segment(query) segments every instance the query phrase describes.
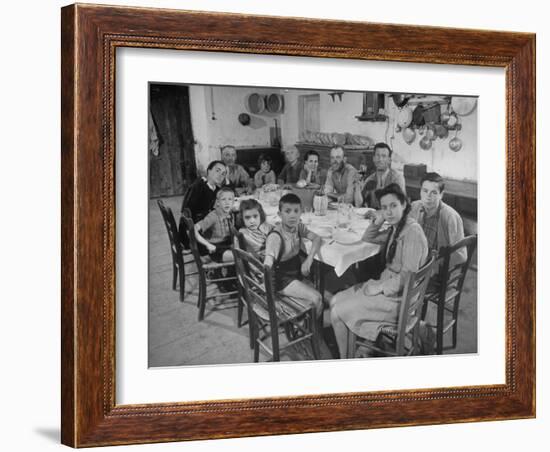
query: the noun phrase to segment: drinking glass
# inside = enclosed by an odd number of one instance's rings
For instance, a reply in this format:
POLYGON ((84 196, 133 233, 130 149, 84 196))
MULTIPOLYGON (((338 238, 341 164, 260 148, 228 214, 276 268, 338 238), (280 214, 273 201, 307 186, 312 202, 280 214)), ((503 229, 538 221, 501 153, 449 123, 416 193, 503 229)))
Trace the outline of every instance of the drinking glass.
POLYGON ((312 221, 312 208, 308 206, 306 206, 305 208, 304 206, 304 211, 302 216, 302 220, 304 224, 309 225, 312 221))
POLYGON ((338 228, 343 229, 349 229, 351 226, 351 215, 352 209, 350 204, 345 203, 341 203, 338 207, 337 218, 337 224, 338 228))

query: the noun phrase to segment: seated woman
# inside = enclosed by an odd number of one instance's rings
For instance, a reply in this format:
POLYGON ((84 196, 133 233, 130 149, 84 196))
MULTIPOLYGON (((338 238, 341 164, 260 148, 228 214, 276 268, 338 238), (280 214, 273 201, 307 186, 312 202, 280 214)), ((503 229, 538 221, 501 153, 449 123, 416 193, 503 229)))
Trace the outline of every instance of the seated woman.
POLYGON ((319 169, 319 154, 313 150, 309 150, 305 155, 303 168, 300 173, 299 180, 297 183, 298 186, 307 186, 310 188, 318 188, 325 183, 326 172, 319 169))
POLYGON ((381 253, 385 261, 384 270, 378 280, 370 279, 365 283, 354 286, 335 295, 330 302, 331 310, 331 319, 341 358, 347 358, 347 345, 348 329, 357 335, 371 341, 376 341, 380 328, 387 325, 396 325, 399 311, 400 297, 404 285, 405 273, 417 271, 426 261, 428 254, 428 244, 421 226, 409 216, 410 208, 409 201, 398 184, 391 184, 375 192, 382 208, 367 229, 363 237, 366 242, 380 242, 380 229, 385 220, 390 225, 389 232, 383 233, 386 237, 381 253))
POLYGON ((254 183, 256 188, 260 188, 268 184, 276 184, 276 177, 274 172, 271 167, 272 165, 272 159, 268 156, 262 154, 259 159, 260 169, 255 174, 254 179, 254 183))
POLYGON ((227 171, 226 165, 221 161, 215 160, 208 165, 206 177, 200 177, 190 186, 185 195, 182 203, 181 212, 186 208, 190 210, 193 221, 196 223, 201 220, 213 209, 216 199, 217 192, 224 183, 226 177, 227 171))

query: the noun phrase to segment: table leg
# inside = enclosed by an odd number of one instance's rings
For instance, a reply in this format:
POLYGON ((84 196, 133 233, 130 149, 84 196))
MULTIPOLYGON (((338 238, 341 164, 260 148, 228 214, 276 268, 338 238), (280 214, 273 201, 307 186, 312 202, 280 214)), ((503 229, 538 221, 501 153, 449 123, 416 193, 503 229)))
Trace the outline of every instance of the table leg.
POLYGON ((314 266, 314 284, 316 289, 321 295, 321 300, 324 306, 324 298, 325 284, 322 272, 323 268, 323 263, 319 261, 314 261, 315 265, 314 266))

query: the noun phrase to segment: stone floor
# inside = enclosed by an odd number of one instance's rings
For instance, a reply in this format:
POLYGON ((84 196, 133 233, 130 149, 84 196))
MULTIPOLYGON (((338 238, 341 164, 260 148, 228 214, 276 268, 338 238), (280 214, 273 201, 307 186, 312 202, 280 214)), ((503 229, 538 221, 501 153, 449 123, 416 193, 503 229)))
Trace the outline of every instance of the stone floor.
MULTIPOLYGON (((149 204, 149 302, 148 361, 150 367, 165 366, 221 364, 253 362, 252 353, 249 346, 248 325, 237 328, 237 311, 235 303, 228 303, 221 299, 216 302, 211 301, 207 306, 205 317, 202 322, 198 322, 197 293, 197 278, 192 276, 187 279, 185 300, 180 303, 178 292, 172 290, 172 267, 168 237, 156 201, 152 199, 149 204)), ((476 255, 471 269, 468 273, 460 305, 458 343, 456 348, 444 353, 475 353, 477 349, 477 274, 476 255)), ((325 294, 326 300, 340 287, 353 283, 353 275, 349 271, 340 279, 336 278, 334 272, 329 269, 325 277, 327 290, 325 294)), ((327 315, 325 315, 321 355, 321 359, 333 359, 335 354, 333 337, 327 315)), ((178 219, 181 202, 181 197, 164 198, 165 205, 170 206, 178 219)), ((299 349, 282 356, 282 360, 308 359, 299 349)), ((217 287, 208 287, 209 293, 217 292, 217 287)), ((428 320, 435 314, 431 309, 428 314, 428 320)), ((260 356, 260 360, 265 360, 267 356, 260 356)))

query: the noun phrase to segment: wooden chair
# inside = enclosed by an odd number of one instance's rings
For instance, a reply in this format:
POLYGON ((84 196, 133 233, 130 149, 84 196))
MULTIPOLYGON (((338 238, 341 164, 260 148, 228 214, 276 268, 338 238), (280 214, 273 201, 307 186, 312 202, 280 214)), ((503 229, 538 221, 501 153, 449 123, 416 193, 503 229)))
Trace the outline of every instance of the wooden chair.
POLYGON ((227 301, 237 301, 238 305, 238 324, 240 328, 242 320, 243 302, 239 295, 238 290, 207 295, 207 284, 230 281, 237 281, 236 276, 216 278, 210 275, 213 271, 225 268, 234 268, 234 262, 223 262, 221 263, 213 262, 206 256, 201 256, 200 254, 195 232, 195 225, 188 210, 185 208, 180 219, 180 234, 187 234, 189 241, 190 248, 196 264, 199 281, 199 291, 197 304, 199 308, 198 318, 199 322, 203 320, 207 301, 213 299, 224 297, 229 297, 227 301))
POLYGON ((427 263, 417 271, 408 273, 405 279, 403 291, 401 298, 397 325, 389 325, 382 328, 375 342, 369 341, 356 335, 350 329, 348 333, 348 358, 354 358, 358 350, 365 348, 384 356, 408 356, 416 353, 419 342, 419 330, 421 311, 425 293, 436 262, 435 255, 431 254, 427 263))
MULTIPOLYGON (((246 291, 245 286, 244 276, 243 272, 239 272, 239 269, 235 255, 235 264, 237 277, 238 287, 240 294, 241 299, 247 307, 249 330, 250 348, 253 349, 254 347, 253 330, 253 322, 252 320, 253 314, 251 311, 251 306, 248 302, 245 292, 246 291)), ((246 250, 246 248, 243 235, 232 227, 233 245, 234 249, 246 250)))
MULTIPOLYGON (((171 208, 165 206, 164 202, 161 200, 157 201, 169 238, 172 260, 173 277, 172 282, 172 290, 177 290, 177 281, 179 277, 179 300, 183 302, 185 291, 185 280, 186 278, 185 265, 194 263, 193 259, 185 261, 185 256, 191 256, 191 250, 185 249, 181 240, 173 213, 171 208)), ((197 272, 186 273, 188 277, 197 274, 197 272)))
MULTIPOLYGON (((312 305, 304 306, 299 300, 275 294, 273 287, 273 277, 271 268, 267 267, 250 253, 234 247, 234 253, 237 272, 244 287, 244 293, 249 306, 249 315, 250 329, 253 341, 253 356, 254 362, 259 362, 260 348, 270 356, 273 361, 280 361, 281 352, 291 347, 309 344, 314 359, 319 359, 320 355, 319 346, 319 340, 316 322, 315 309, 312 305), (280 342, 279 333, 282 328, 288 340, 283 346, 280 342), (267 343, 270 338, 271 346, 267 343)), ((303 351, 310 352, 305 347, 303 351)))
POLYGON ((427 323, 429 327, 435 328, 436 334, 436 354, 442 354, 443 350, 443 340, 444 334, 452 327, 452 346, 448 348, 455 348, 457 343, 458 316, 459 304, 466 275, 473 255, 477 245, 477 235, 473 235, 465 238, 453 245, 448 247, 442 247, 439 252, 438 258, 439 268, 439 274, 433 278, 427 290, 422 311, 422 321, 426 316, 428 305, 433 302, 437 307, 436 323, 435 325, 427 323), (467 250, 467 258, 465 262, 453 263, 453 255, 464 246, 467 250), (445 323, 445 313, 450 313, 450 320, 445 323))

